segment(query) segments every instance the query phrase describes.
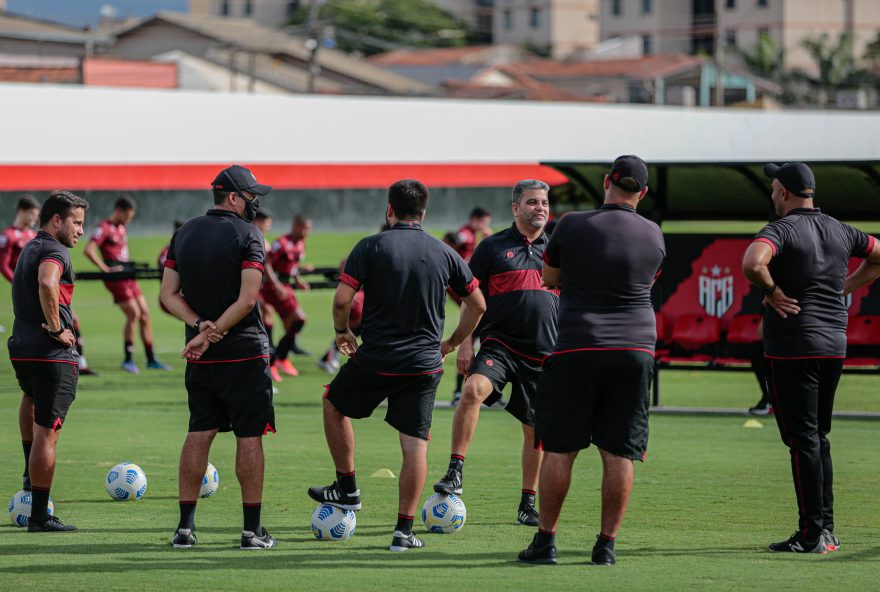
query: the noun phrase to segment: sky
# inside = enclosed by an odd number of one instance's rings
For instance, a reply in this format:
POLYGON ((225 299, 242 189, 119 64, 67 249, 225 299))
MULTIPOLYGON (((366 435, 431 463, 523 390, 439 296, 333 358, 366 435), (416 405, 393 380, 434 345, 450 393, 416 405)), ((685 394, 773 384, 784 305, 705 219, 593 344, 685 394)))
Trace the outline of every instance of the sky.
POLYGON ((24 15, 80 27, 84 27, 97 21, 99 17, 99 13, 102 5, 108 4, 113 6, 117 9, 119 17, 142 17, 151 15, 160 10, 171 10, 179 12, 188 12, 188 0, 6 0, 6 7, 8 12, 24 15))

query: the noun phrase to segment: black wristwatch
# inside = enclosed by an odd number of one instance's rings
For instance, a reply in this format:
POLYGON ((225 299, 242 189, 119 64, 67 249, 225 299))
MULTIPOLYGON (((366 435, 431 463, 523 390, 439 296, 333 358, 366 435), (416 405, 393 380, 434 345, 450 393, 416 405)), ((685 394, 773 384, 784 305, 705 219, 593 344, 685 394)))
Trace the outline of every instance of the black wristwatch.
POLYGON ((337 335, 339 335, 344 334, 348 332, 348 328, 347 327, 345 328, 346 329, 340 330, 334 326, 334 329, 337 335))
POLYGON ((200 332, 200 325, 203 321, 204 320, 200 317, 193 323, 192 328, 194 329, 198 332, 200 332))
POLYGON ((59 336, 64 332, 65 328, 62 326, 59 330, 54 332, 47 329, 47 334, 48 332, 49 336, 54 338, 59 336))
POLYGON ((764 288, 762 291, 764 296, 771 296, 777 290, 778 286, 776 283, 773 283, 771 287, 767 288, 764 288))

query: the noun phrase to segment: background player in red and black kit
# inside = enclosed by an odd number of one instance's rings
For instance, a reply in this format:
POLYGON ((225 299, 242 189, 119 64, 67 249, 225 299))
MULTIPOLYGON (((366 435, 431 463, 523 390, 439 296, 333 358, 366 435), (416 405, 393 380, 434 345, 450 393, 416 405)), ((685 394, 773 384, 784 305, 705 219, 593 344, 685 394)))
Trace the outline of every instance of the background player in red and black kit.
POLYGON ((866 256, 870 264, 880 264, 880 247, 871 236, 838 221, 814 207, 815 179, 809 167, 801 162, 782 165, 767 164, 763 172, 772 179, 772 201, 779 220, 770 223, 761 230, 744 255, 743 270, 747 278, 764 291, 764 317, 763 340, 769 371, 770 394, 777 423, 783 441, 790 451, 792 473, 799 510, 799 528, 789 539, 769 545, 770 550, 778 552, 822 553, 837 550, 840 544, 834 532, 833 501, 833 474, 829 440, 833 403, 846 352, 847 309, 842 296, 872 280, 873 265, 863 266, 850 279, 846 278, 849 258, 866 256))
POLYGON ((289 282, 293 279, 298 289, 309 290, 309 285, 299 277, 300 271, 311 271, 314 267, 301 263, 305 256, 305 242, 311 232, 312 224, 310 219, 301 215, 295 215, 291 233, 280 237, 272 244, 272 248, 267 257, 281 283, 285 285, 286 293, 282 294, 274 286, 267 284, 264 288, 262 294, 265 301, 272 305, 282 319, 286 333, 278 342, 275 353, 275 366, 283 373, 296 377, 299 373, 287 358, 290 352, 300 355, 309 355, 306 351, 301 349, 296 342, 297 335, 302 329, 306 321, 305 313, 296 300, 293 287, 289 282))
POLYGON ((12 334, 8 341, 9 354, 20 388, 33 402, 33 445, 29 453, 29 473, 32 484, 32 507, 29 532, 52 532, 77 530, 73 526, 63 525, 57 517, 48 515, 47 507, 55 468, 57 440, 69 409, 75 398, 78 374, 78 358, 73 331, 73 319, 70 307, 74 289, 74 275, 68 248, 74 247, 82 233, 87 204, 85 200, 66 191, 58 191, 50 195, 43 205, 40 218, 41 231, 22 249, 13 279, 13 297, 14 321, 12 334))
POLYGON ((580 450, 595 444, 602 458, 601 529, 592 553, 592 564, 611 565, 616 561, 614 542, 625 513, 633 482, 633 461, 644 459, 648 437, 648 411, 656 338, 656 324, 650 291, 665 256, 665 244, 659 227, 636 213, 637 204, 647 192, 648 166, 637 156, 620 156, 604 179, 605 200, 603 205, 595 211, 570 213, 561 218, 545 251, 544 281, 548 286, 561 287, 557 342, 552 355, 546 360, 536 399, 536 434, 545 453, 540 476, 539 530, 529 547, 518 555, 519 561, 529 563, 556 563, 555 535, 561 509, 569 487, 573 463, 580 450))
POLYGON ((524 440, 522 452, 522 492, 517 521, 528 526, 538 526, 535 497, 542 454, 535 446, 533 402, 543 359, 551 353, 556 339, 556 319, 558 307, 558 291, 549 291, 542 284, 543 257, 548 238, 542 231, 549 214, 549 186, 540 180, 525 180, 517 183, 512 192, 512 208, 514 222, 509 228, 483 240, 477 247, 470 262, 470 267, 487 301, 487 312, 479 325, 480 349, 475 359, 472 339, 468 338, 462 343, 457 356, 458 370, 468 375, 453 421, 451 459, 446 476, 433 486, 436 492, 461 494, 464 461, 478 421, 481 403, 491 404, 501 397, 501 392, 507 383, 512 383, 511 396, 506 408, 522 425, 524 440))
MULTIPOLYGON (((132 354, 136 323, 139 328, 141 338, 146 352, 147 368, 167 371, 172 368, 156 360, 153 349, 153 334, 149 310, 146 299, 134 278, 123 280, 105 280, 104 284, 126 317, 124 328, 124 360, 121 366, 122 370, 135 374, 139 373, 139 369, 132 358, 132 354)), ((85 249, 85 255, 91 261, 104 273, 124 270, 123 264, 129 262, 126 227, 135 216, 136 208, 133 200, 123 196, 116 201, 113 212, 110 217, 102 221, 96 226, 91 239, 85 249)))
POLYGON ((181 453, 179 471, 180 522, 171 544, 176 548, 189 548, 195 544, 195 508, 211 445, 218 431, 233 431, 237 439, 236 472, 242 491, 244 525, 240 545, 242 549, 269 549, 277 543, 260 524, 264 468, 262 436, 275 431, 271 379, 268 371, 269 343, 257 303, 259 290, 263 278, 264 238, 252 224, 259 206, 259 197, 268 194, 272 187, 259 184, 248 169, 235 165, 220 172, 212 184, 215 208, 183 225, 172 238, 160 291, 161 300, 173 315, 185 323, 187 344, 183 353, 188 360, 185 377, 190 415, 189 432, 181 453))
MULTIPOLYGON (((279 280, 267 258, 264 262, 264 272, 259 299, 261 314, 269 339, 270 351, 270 375, 275 382, 282 382, 278 367, 274 366, 275 358, 275 352, 273 336, 274 318, 275 308, 267 302, 264 295, 267 290, 274 290, 278 299, 282 300, 287 297, 287 286, 279 280)), ((273 223, 273 217, 267 208, 261 208, 256 214, 253 224, 261 233, 264 238, 264 247, 268 253, 271 247, 267 238, 273 223)), ((293 370, 298 374, 295 368, 293 370)))
MULTIPOLYGON (((482 207, 475 207, 470 214, 468 222, 456 231, 448 233, 442 238, 443 242, 452 247, 462 258, 465 262, 469 263, 479 241, 492 234, 490 226, 492 221, 491 214, 482 207)), ((455 388, 451 405, 456 406, 460 399, 465 376, 465 372, 457 371, 455 388)), ((461 305, 461 300, 454 291, 449 290, 448 294, 456 304, 461 305)))
POLYGON ((400 180, 390 187, 386 216, 392 229, 361 240, 350 253, 333 301, 333 318, 340 353, 351 357, 324 393, 324 430, 336 470, 336 480, 330 486, 309 488, 311 499, 351 510, 360 510, 361 504, 354 471, 354 434, 350 418, 366 418, 387 398, 388 404, 385 420, 398 431, 403 457, 399 485, 399 514, 389 550, 402 551, 425 546, 411 531, 427 471, 426 454, 436 389, 442 376, 442 359, 472 333, 485 309, 485 301, 464 261, 451 249, 422 230, 429 191, 417 180, 400 180), (446 287, 451 287, 463 300, 459 325, 448 340, 442 342, 446 287), (348 325, 352 300, 361 287, 365 291, 361 347, 348 325))

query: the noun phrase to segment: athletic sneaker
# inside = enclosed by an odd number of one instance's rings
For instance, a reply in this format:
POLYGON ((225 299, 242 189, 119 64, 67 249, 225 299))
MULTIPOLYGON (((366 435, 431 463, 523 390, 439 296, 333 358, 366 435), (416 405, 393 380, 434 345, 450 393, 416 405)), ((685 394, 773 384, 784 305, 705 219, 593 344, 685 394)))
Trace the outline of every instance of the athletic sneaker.
POLYGON ((270 375, 273 381, 278 383, 282 382, 282 378, 277 367, 274 364, 270 366, 270 375))
POLYGON ((539 523, 538 518, 538 512, 533 505, 520 505, 518 515, 517 522, 523 525, 536 527, 539 523))
POLYGON ((124 361, 121 365, 121 369, 126 372, 139 375, 140 371, 137 365, 132 361, 124 361))
POLYGON ((316 365, 322 370, 328 374, 335 374, 338 370, 338 363, 324 358, 317 360, 316 365))
POLYGON ((45 521, 39 522, 32 520, 29 523, 28 528, 28 532, 70 532, 78 530, 74 525, 64 525, 55 515, 50 515, 45 521))
POLYGON ((351 493, 342 492, 337 482, 334 481, 331 485, 323 487, 319 486, 310 487, 307 494, 314 500, 320 503, 325 503, 346 510, 358 511, 362 507, 360 499, 360 494, 359 489, 351 493))
POLYGON ((391 544, 389 549, 393 552, 403 552, 415 548, 421 548, 425 546, 424 542, 416 537, 412 532, 405 534, 400 531, 394 531, 391 544))
POLYGON ((157 360, 153 360, 148 362, 146 368, 154 370, 171 371, 172 367, 157 360))
POLYGON ((822 536, 827 551, 837 551, 840 547, 840 543, 839 539, 835 536, 833 532, 827 529, 823 529, 822 536))
POLYGON ((592 565, 601 566, 613 566, 616 562, 616 555, 614 547, 615 542, 612 540, 605 539, 597 535, 597 539, 592 551, 591 558, 592 565))
POLYGON ((274 366, 278 368, 281 372, 290 376, 299 376, 299 372, 289 360, 285 359, 283 360, 276 360, 274 366))
POLYGON ((177 529, 171 543, 173 548, 183 549, 190 548, 196 544, 197 540, 194 531, 190 529, 177 529))
POLYGON ((28 474, 24 474, 22 478, 22 489, 25 491, 32 491, 32 484, 30 478, 28 474))
POLYGON ((260 526, 258 530, 259 534, 246 530, 242 531, 240 549, 245 550, 253 550, 270 549, 277 546, 277 542, 268 532, 264 527, 260 526))
POLYGON ((534 564, 553 565, 557 564, 557 551, 554 543, 549 544, 542 546, 537 546, 538 533, 536 533, 531 544, 524 550, 519 553, 516 560, 522 563, 534 564))
POLYGON ((453 494, 462 495, 463 489, 463 477, 461 472, 453 468, 449 468, 444 478, 434 484, 433 488, 435 492, 448 495, 453 494))
POLYGON ((799 532, 795 532, 789 539, 769 545, 769 550, 773 552, 815 553, 826 554, 827 550, 822 534, 814 541, 807 541, 802 538, 799 532))
POLYGON ((452 397, 451 406, 455 408, 460 401, 461 397, 461 391, 455 391, 453 394, 453 399, 452 397))
POLYGON ((762 416, 773 415, 773 408, 771 404, 762 401, 753 407, 749 408, 748 412, 752 415, 762 416))

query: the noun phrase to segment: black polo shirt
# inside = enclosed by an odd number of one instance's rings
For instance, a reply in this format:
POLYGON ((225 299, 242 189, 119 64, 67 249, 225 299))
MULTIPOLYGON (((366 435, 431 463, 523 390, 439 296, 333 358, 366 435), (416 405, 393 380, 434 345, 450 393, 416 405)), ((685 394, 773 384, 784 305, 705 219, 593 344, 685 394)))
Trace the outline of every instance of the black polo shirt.
POLYGON ((790 211, 784 218, 770 223, 757 234, 755 240, 769 244, 773 251, 773 257, 768 267, 773 279, 786 295, 797 300, 801 312, 783 319, 770 306, 764 309, 764 343, 766 356, 782 358, 846 357, 846 331, 848 315, 842 292, 850 257, 865 257, 873 250, 874 238, 815 209, 800 208, 790 211))
POLYGON ((479 284, 460 256, 451 248, 423 231, 419 223, 401 221, 389 230, 363 239, 352 249, 340 280, 355 289, 364 288, 364 305, 361 344, 356 354, 359 360, 378 373, 391 375, 431 373, 441 369, 440 343, 443 333, 447 285, 462 298, 468 296, 479 284))
POLYGON ((23 249, 16 265, 13 280, 13 302, 14 320, 12 334, 7 343, 11 360, 57 361, 74 362, 79 359, 75 347, 68 348, 48 335, 41 325, 46 322, 39 297, 39 267, 44 262, 49 262, 58 266, 61 273, 59 284, 59 314, 62 327, 73 330, 73 319, 70 307, 74 289, 74 275, 68 249, 47 233, 41 230, 23 249))
POLYGON ((521 356, 540 360, 551 353, 556 340, 556 322, 559 305, 559 290, 547 290, 543 285, 542 271, 544 251, 549 237, 543 233, 533 243, 521 234, 514 223, 509 228, 488 237, 479 243, 470 261, 471 270, 480 283, 480 288, 487 300, 487 312, 482 318, 478 333, 482 341, 495 340, 521 356))
POLYGON ((631 206, 606 204, 594 211, 570 213, 561 218, 549 241, 544 260, 552 267, 561 268, 561 292, 557 342, 553 352, 560 353, 573 350, 606 349, 627 349, 654 352, 656 340, 656 322, 651 300, 651 288, 665 257, 665 244, 661 230, 656 224, 637 214, 631 206))
MULTIPOLYGON (((202 319, 216 321, 239 297, 242 269, 253 268, 262 271, 265 257, 264 239, 258 229, 232 212, 223 210, 209 210, 206 215, 192 219, 174 233, 164 267, 175 269, 180 275, 181 292, 189 305, 202 319)), ((210 346, 199 361, 239 361, 269 355, 269 343, 258 305, 253 308, 219 343, 210 346)), ((186 340, 192 339, 197 332, 187 325, 186 340)))

